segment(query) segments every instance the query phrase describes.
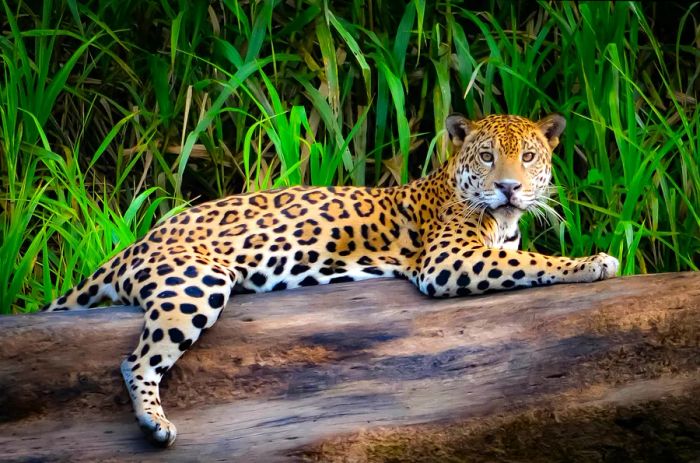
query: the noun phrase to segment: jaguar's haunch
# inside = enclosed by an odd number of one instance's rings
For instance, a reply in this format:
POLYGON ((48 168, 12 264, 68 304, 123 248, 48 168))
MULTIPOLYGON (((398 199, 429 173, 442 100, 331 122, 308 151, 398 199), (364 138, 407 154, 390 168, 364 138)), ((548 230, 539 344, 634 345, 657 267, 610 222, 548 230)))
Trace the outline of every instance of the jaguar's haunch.
POLYGON ((428 296, 462 296, 490 291, 569 282, 590 282, 615 276, 619 262, 605 253, 585 258, 552 257, 518 250, 520 238, 518 222, 524 211, 541 207, 549 191, 552 154, 566 121, 556 113, 536 122, 518 116, 494 115, 475 122, 453 114, 445 123, 456 152, 437 172, 403 186, 390 188, 333 187, 329 188, 298 187, 233 196, 196 206, 165 221, 98 269, 93 275, 45 308, 52 311, 91 307, 104 299, 141 306, 145 312, 145 324, 138 347, 120 366, 141 428, 155 444, 169 446, 176 438, 176 427, 166 418, 159 397, 159 383, 163 375, 198 338, 203 329, 213 326, 231 295, 239 291, 259 292, 387 276, 406 277, 428 296))

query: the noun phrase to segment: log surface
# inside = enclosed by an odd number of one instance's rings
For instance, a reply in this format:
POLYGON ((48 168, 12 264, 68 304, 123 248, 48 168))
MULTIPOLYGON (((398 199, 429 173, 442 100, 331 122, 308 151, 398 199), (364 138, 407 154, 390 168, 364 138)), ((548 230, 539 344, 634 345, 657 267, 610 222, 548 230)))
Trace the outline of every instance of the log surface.
POLYGON ((135 346, 142 324, 142 312, 132 307, 4 317, 0 321, 0 460, 81 461, 111 460, 256 461, 298 461, 301 449, 331 437, 375 427, 445 422, 532 409, 555 402, 567 406, 636 403, 700 391, 700 273, 678 273, 620 278, 592 284, 563 285, 464 298, 436 300, 423 297, 406 281, 378 280, 234 297, 219 322, 179 361, 164 381, 161 392, 166 413, 179 429, 175 447, 161 452, 146 444, 133 420, 127 393, 119 374, 119 363, 135 346))

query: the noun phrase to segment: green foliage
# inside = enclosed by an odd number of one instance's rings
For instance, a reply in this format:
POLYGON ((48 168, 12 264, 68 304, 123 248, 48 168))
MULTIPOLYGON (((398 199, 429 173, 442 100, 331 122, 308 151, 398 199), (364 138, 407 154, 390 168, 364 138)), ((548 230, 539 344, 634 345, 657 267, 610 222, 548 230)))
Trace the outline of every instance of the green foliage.
POLYGON ((348 184, 390 186, 418 177, 450 156, 442 121, 454 110, 475 118, 488 113, 516 113, 536 119, 554 110, 567 116, 568 127, 556 156, 554 204, 563 221, 540 225, 530 216, 522 224, 525 248, 577 256, 606 251, 621 258, 625 274, 693 269, 700 265, 700 112, 696 102, 700 61, 694 28, 697 5, 620 2, 464 2, 415 0, 406 2, 309 0, 241 2, 237 0, 164 2, 124 0, 0 2, 0 54, 2 58, 0 89, 0 313, 33 311, 89 274, 100 263, 144 234, 158 220, 192 203, 238 192, 304 183, 317 185, 348 184))

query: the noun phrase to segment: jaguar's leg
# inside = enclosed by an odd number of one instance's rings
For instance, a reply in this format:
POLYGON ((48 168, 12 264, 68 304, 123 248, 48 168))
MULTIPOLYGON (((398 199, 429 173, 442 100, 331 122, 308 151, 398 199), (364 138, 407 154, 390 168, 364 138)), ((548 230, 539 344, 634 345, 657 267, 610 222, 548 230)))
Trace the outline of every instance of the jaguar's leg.
POLYGON ((232 276, 224 270, 199 263, 193 263, 181 267, 182 273, 174 273, 141 283, 133 290, 139 295, 142 307, 146 308, 144 328, 137 349, 121 364, 121 371, 130 394, 137 422, 145 434, 155 445, 168 446, 174 442, 177 433, 175 427, 166 417, 162 408, 159 393, 159 384, 163 375, 198 339, 203 329, 211 327, 217 320, 228 299, 234 283, 232 276))
POLYGON ((589 282, 611 278, 616 275, 619 265, 617 259, 604 253, 584 258, 575 259, 564 257, 556 257, 521 251, 488 248, 483 246, 471 246, 457 253, 450 253, 437 251, 424 259, 418 277, 413 280, 424 294, 440 297, 480 294, 490 290, 500 290, 562 283, 589 282))

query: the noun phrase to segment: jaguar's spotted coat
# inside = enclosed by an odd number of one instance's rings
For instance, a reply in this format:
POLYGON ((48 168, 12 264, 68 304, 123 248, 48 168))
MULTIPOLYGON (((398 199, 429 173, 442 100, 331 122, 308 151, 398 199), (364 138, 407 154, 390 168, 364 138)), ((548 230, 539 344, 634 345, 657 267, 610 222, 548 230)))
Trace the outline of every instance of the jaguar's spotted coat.
POLYGON ((159 383, 163 375, 198 338, 203 330, 214 325, 231 294, 241 291, 266 291, 387 276, 406 277, 429 296, 460 296, 496 290, 569 282, 589 282, 615 276, 618 261, 605 253, 581 259, 548 256, 517 250, 520 238, 517 222, 524 211, 538 207, 547 194, 551 173, 551 154, 566 123, 560 115, 551 115, 536 123, 518 116, 496 115, 474 122, 453 114, 445 123, 457 152, 446 164, 429 176, 396 188, 322 188, 300 187, 233 196, 194 207, 162 223, 141 240, 120 253, 75 288, 51 303, 47 311, 92 307, 105 298, 145 309, 145 325, 137 349, 123 362, 121 367, 141 429, 158 445, 171 445, 177 435, 174 425, 165 418, 159 397, 159 383))

